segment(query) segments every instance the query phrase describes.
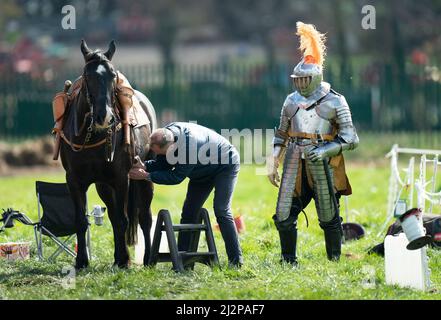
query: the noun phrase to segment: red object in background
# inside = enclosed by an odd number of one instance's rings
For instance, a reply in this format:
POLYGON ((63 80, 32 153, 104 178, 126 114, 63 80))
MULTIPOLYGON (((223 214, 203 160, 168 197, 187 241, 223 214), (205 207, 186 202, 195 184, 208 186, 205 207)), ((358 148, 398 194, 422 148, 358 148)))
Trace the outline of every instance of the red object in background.
MULTIPOLYGON (((234 217, 234 222, 238 233, 243 233, 245 230, 245 224, 244 219, 242 215, 241 215, 234 217)), ((218 224, 216 224, 215 227, 216 230, 220 230, 218 224)))
POLYGON ((74 249, 77 254, 78 252, 78 245, 79 244, 75 243, 75 249, 74 249))
POLYGON ((236 217, 235 216, 234 220, 238 233, 241 233, 245 231, 245 224, 244 219, 242 215, 240 215, 236 217))
POLYGON ((423 51, 416 49, 412 52, 411 59, 413 64, 420 65, 426 65, 428 62, 428 56, 423 51))

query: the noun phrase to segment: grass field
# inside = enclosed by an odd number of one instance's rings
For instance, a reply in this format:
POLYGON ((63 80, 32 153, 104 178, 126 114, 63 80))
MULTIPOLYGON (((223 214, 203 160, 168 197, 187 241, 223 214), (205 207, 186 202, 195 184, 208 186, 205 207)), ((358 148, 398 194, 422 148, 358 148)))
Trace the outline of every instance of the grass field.
MULTIPOLYGON (((363 165, 355 164, 351 167, 350 160, 348 174, 353 186, 354 194, 348 199, 351 212, 351 220, 362 224, 367 231, 367 236, 360 241, 348 243, 343 246, 343 256, 340 263, 327 262, 323 234, 319 227, 313 204, 306 210, 310 224, 308 229, 303 214, 299 219, 299 240, 298 247, 300 267, 294 270, 279 264, 279 247, 278 236, 271 218, 274 210, 277 190, 269 184, 265 176, 255 175, 257 167, 243 166, 240 174, 233 204, 235 214, 243 214, 247 230, 240 235, 245 263, 241 270, 227 269, 224 245, 219 232, 215 231, 216 242, 223 268, 214 270, 199 264, 194 270, 178 275, 171 270, 171 264, 160 264, 154 269, 134 265, 128 270, 114 270, 111 266, 113 262, 113 239, 110 222, 106 217, 103 227, 92 226, 92 238, 94 257, 90 267, 76 275, 74 288, 65 288, 63 268, 72 265, 73 260, 65 256, 53 264, 37 261, 34 256, 30 260, 16 263, 0 261, 0 298, 7 299, 441 299, 441 277, 441 252, 429 249, 431 276, 433 290, 426 293, 385 285, 384 258, 366 255, 367 249, 383 240, 376 237, 386 217, 386 195, 389 170, 387 166, 363 165)), ((0 178, 0 208, 12 207, 29 214, 32 219, 36 219, 35 179, 56 182, 64 181, 63 172, 51 174, 43 174, 0 178)), ((162 208, 168 208, 173 214, 173 220, 178 221, 181 207, 185 194, 186 184, 171 187, 156 186, 153 210, 155 214, 162 208)), ((16 227, 0 235, 0 242, 24 240, 31 241, 35 250, 32 228, 16 223, 16 227)), ((101 203, 93 186, 88 192, 90 205, 101 203)), ((212 213, 212 199, 205 203, 212 213)), ((344 217, 344 205, 341 213, 344 217)), ((210 215, 214 224, 214 215, 210 215)))

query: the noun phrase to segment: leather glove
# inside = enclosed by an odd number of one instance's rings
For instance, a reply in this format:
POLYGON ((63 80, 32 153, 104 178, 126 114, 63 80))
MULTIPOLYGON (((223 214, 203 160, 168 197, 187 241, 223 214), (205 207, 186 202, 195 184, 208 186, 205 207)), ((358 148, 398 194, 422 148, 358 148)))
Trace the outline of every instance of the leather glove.
POLYGON ((306 149, 305 150, 308 159, 313 162, 322 161, 327 158, 329 158, 339 154, 341 151, 341 144, 337 142, 329 142, 319 147, 314 146, 314 147, 306 149))
POLYGON ((272 184, 276 187, 279 187, 280 177, 278 172, 279 160, 278 158, 273 156, 273 157, 270 158, 268 162, 268 178, 271 184, 272 184))

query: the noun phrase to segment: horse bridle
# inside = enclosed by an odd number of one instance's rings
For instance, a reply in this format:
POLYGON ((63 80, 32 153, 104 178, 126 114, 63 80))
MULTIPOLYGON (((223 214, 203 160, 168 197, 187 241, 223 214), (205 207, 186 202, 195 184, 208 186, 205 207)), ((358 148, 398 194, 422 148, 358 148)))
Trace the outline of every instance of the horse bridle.
MULTIPOLYGON (((88 119, 90 119, 85 138, 83 143, 80 145, 75 144, 67 140, 63 133, 62 137, 70 146, 73 152, 80 152, 86 149, 94 148, 105 144, 106 152, 106 161, 112 163, 116 144, 116 134, 114 134, 122 128, 120 121, 117 126, 115 119, 107 128, 107 134, 105 138, 97 143, 90 145, 89 143, 92 135, 94 124, 94 106, 91 100, 85 69, 88 64, 97 60, 92 60, 87 62, 81 77, 82 79, 85 91, 86 101, 90 111, 85 114, 80 128, 79 130, 75 120, 75 136, 80 136, 85 128, 88 119)), ((112 108, 116 116, 118 113, 115 107, 117 91, 116 90, 116 85, 119 79, 118 72, 116 72, 116 78, 112 84, 112 108)))

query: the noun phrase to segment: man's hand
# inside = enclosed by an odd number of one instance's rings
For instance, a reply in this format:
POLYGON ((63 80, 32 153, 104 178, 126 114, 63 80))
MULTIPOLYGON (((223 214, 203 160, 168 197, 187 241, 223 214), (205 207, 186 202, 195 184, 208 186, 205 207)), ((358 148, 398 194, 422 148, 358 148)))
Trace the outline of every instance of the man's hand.
POLYGON ((144 163, 140 158, 139 156, 135 156, 135 162, 132 167, 132 169, 136 168, 140 168, 146 170, 146 168, 144 163))
POLYGON ((268 175, 269 180, 274 186, 278 188, 279 187, 280 177, 277 170, 275 172, 268 175))
POLYGON ((271 157, 268 162, 268 178, 271 184, 278 188, 279 187, 280 177, 278 173, 278 159, 275 157, 271 157))
POLYGON ((134 167, 129 171, 129 175, 130 179, 135 180, 148 180, 149 173, 145 171, 145 170, 141 168, 134 167))
POLYGON ((135 157, 135 162, 130 171, 129 170, 129 175, 130 179, 135 180, 147 180, 148 178, 148 174, 146 170, 146 168, 143 162, 138 156, 135 157))

